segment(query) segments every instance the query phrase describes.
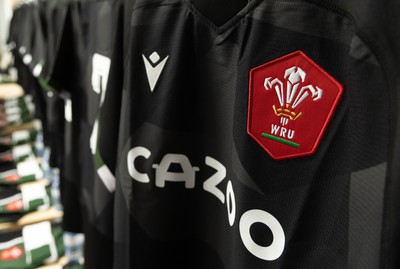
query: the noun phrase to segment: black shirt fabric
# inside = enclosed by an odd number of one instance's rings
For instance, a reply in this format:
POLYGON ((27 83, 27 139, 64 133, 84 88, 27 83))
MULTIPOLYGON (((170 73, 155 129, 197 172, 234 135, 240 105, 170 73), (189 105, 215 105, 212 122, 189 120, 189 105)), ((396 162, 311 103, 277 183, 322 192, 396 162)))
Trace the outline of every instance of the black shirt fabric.
MULTIPOLYGON (((54 141, 64 141, 58 164, 62 167, 62 196, 64 207, 64 228, 68 231, 83 231, 86 237, 85 260, 87 268, 213 268, 263 268, 390 269, 400 268, 400 217, 400 177, 398 165, 400 156, 399 120, 400 108, 400 33, 398 29, 400 5, 396 0, 371 1, 343 0, 244 1, 176 0, 66 0, 58 3, 45 1, 39 5, 39 14, 27 9, 17 9, 11 25, 11 40, 31 52, 35 63, 41 58, 46 59, 41 75, 54 95, 44 94, 45 120, 54 141), (263 118, 263 107, 253 113, 252 97, 254 68, 264 66, 281 73, 285 83, 281 87, 286 90, 295 78, 303 79, 300 71, 290 77, 289 69, 300 65, 302 59, 279 68, 277 62, 299 51, 309 58, 324 77, 330 77, 343 87, 343 92, 319 137, 319 144, 306 156, 278 160, 249 134, 248 124, 255 117, 263 118), (63 103, 72 109, 64 122, 63 103), (41 15, 41 31, 31 31, 38 23, 37 14, 41 15), (36 49, 43 38, 46 54, 36 49), (55 96, 61 103, 48 101, 55 96)), ((20 66, 20 82, 31 88, 33 69, 25 64, 21 55, 16 54, 16 64, 20 66)), ((313 132, 313 121, 322 114, 316 109, 306 128, 296 125, 304 133, 313 132)), ((280 95, 278 85, 272 92, 280 95)), ((314 93, 311 83, 307 94, 314 93)), ((303 70, 311 79, 310 70, 303 70)), ((268 91, 267 80, 263 86, 268 91)))
MULTIPOLYGON (((393 175, 395 141, 393 119, 398 114, 392 98, 397 95, 395 77, 389 74, 397 69, 385 40, 381 42, 375 38, 376 23, 382 16, 375 16, 358 1, 342 3, 331 1, 250 1, 236 13, 215 20, 215 10, 210 10, 199 1, 136 1, 132 9, 121 112, 114 228, 120 248, 115 251, 116 268, 322 268, 396 268, 398 261, 387 247, 398 244, 397 230, 399 217, 390 208, 399 206, 392 185, 400 179, 393 175), (249 86, 249 74, 251 69, 299 50, 303 52, 343 86, 343 95, 316 151, 312 156, 276 161, 247 133, 249 86), (151 84, 145 61, 157 64, 165 60, 165 64, 155 84, 151 84), (211 191, 206 187, 213 175, 219 184, 211 191), (378 53, 387 49, 388 55, 378 53)), ((377 12, 388 8, 380 3, 377 12)), ((389 37, 398 44, 397 35, 389 37)))
POLYGON ((86 82, 83 88, 86 101, 81 103, 82 107, 80 121, 80 144, 84 150, 80 155, 82 166, 82 185, 83 199, 87 215, 85 250, 86 255, 85 264, 88 268, 112 267, 113 259, 113 252, 110 247, 113 243, 113 197, 115 181, 114 175, 103 179, 99 169, 104 168, 108 170, 110 174, 114 172, 118 130, 120 101, 122 82, 121 70, 122 62, 120 58, 122 50, 119 31, 119 24, 121 8, 119 1, 98 1, 94 3, 88 3, 82 10, 82 18, 88 19, 82 23, 87 26, 88 31, 87 42, 87 60, 84 65, 86 74, 85 78, 86 82), (98 63, 99 59, 107 61, 98 63), (105 142, 100 144, 101 139, 105 142))
MULTIPOLYGON (((79 201, 81 212, 79 219, 82 225, 81 230, 85 235, 85 268, 111 268, 113 261, 113 196, 115 181, 114 171, 116 154, 122 81, 122 40, 121 29, 122 11, 120 1, 106 1, 78 1, 70 3, 67 18, 68 29, 63 39, 68 43, 71 50, 65 52, 56 65, 57 72, 54 76, 67 91, 72 104, 72 121, 66 124, 66 138, 71 146, 66 151, 64 173, 68 183, 63 194, 63 199, 69 206, 65 213, 67 227, 78 223, 75 218, 77 207, 73 206, 75 201, 79 201), (67 74, 63 73, 65 64, 69 66, 74 70, 73 79, 69 78, 67 74), (99 168, 107 170, 107 179, 103 179, 99 168), (99 121, 105 121, 104 125, 99 121), (100 144, 100 140, 105 142, 100 144)), ((78 231, 78 226, 72 228, 78 231)))

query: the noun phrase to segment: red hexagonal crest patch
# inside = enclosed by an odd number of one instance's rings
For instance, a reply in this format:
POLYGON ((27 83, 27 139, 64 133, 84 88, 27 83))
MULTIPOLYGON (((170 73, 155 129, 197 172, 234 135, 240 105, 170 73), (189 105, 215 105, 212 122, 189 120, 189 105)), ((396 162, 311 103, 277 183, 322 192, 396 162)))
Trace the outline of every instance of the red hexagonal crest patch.
POLYGON ((254 68, 250 72, 249 99, 247 131, 274 159, 278 160, 310 155, 314 154, 342 94, 343 88, 339 83, 301 51, 297 51, 254 68))

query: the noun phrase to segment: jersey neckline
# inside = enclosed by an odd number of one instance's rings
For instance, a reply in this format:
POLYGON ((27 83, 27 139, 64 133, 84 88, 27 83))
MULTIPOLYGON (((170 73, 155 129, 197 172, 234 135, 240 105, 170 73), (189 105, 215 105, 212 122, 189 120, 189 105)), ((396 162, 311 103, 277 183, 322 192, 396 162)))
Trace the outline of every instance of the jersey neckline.
POLYGON ((191 3, 190 0, 183 0, 183 1, 191 12, 208 26, 215 30, 218 34, 222 34, 223 33, 232 27, 236 24, 246 15, 258 5, 262 0, 249 0, 249 2, 238 12, 233 15, 233 16, 220 26, 218 26, 212 21, 207 17, 200 12, 196 7, 196 6, 191 3))

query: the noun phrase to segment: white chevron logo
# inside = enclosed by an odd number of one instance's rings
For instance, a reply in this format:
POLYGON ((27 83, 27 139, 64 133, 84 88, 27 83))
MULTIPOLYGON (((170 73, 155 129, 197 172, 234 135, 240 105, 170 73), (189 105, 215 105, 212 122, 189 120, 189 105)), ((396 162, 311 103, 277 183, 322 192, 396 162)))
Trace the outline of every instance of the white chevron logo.
POLYGON ((147 76, 151 92, 153 92, 157 82, 169 57, 170 56, 166 56, 160 63, 160 57, 158 53, 154 51, 149 57, 149 61, 143 53, 142 55, 145 66, 147 76))

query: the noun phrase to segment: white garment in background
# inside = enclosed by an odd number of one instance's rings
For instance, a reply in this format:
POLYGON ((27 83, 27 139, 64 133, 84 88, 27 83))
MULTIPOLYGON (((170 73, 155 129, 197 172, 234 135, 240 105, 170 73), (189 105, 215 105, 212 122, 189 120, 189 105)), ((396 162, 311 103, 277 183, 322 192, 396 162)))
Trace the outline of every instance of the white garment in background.
POLYGON ((5 51, 6 46, 9 33, 9 27, 13 12, 12 7, 12 2, 9 0, 0 0, 0 58, 1 60, 3 54, 5 51))

